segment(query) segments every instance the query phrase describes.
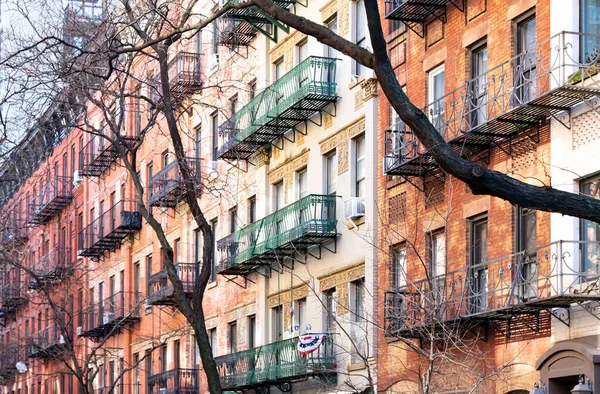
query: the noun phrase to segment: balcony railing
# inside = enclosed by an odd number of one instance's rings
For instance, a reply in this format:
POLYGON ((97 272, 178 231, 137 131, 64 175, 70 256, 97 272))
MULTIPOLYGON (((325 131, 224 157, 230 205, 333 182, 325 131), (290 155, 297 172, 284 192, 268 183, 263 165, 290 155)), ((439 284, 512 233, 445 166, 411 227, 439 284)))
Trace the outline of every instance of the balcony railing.
MULTIPOLYGON (((202 55, 197 53, 185 52, 180 52, 169 61, 168 66, 169 85, 171 94, 174 101, 178 103, 190 95, 202 89, 202 62, 201 64, 202 55)), ((158 100, 162 99, 162 91, 160 87, 160 74, 155 79, 154 84, 158 100)))
POLYGON ((286 255, 290 256, 311 247, 321 245, 337 237, 336 202, 336 196, 324 195, 309 195, 281 209, 218 241, 217 248, 221 257, 216 271, 221 274, 244 274, 270 262, 280 260, 282 256, 286 255))
POLYGON ((34 264, 31 268, 32 274, 32 278, 29 284, 29 288, 34 289, 39 289, 50 283, 59 282, 73 270, 73 257, 71 248, 65 247, 56 247, 38 260, 34 264))
POLYGON ((200 387, 199 383, 198 370, 194 369, 189 369, 179 368, 152 375, 148 377, 148 394, 195 394, 199 392, 200 387))
POLYGON ((238 111, 229 119, 219 127, 219 134, 225 138, 225 142, 218 151, 218 157, 227 160, 247 159, 262 146, 273 142, 300 123, 305 121, 337 99, 336 90, 336 59, 330 58, 311 56, 292 69, 272 85, 259 94, 249 103, 238 111))
POLYGON ((24 218, 26 212, 21 212, 22 206, 21 204, 17 204, 3 209, 0 218, 1 222, 0 227, 0 244, 8 248, 19 245, 25 242, 29 239, 27 222, 24 218))
POLYGON ((432 327, 451 322, 474 322, 492 320, 506 321, 519 314, 535 314, 545 310, 551 311, 555 308, 568 308, 572 304, 582 304, 588 301, 600 301, 600 242, 558 241, 533 250, 516 253, 490 260, 482 264, 468 266, 428 280, 407 281, 407 285, 385 292, 385 332, 389 337, 429 335, 437 331, 432 327))
POLYGON ((226 390, 239 390, 255 388, 260 386, 277 385, 305 379, 312 376, 326 377, 336 373, 336 360, 333 335, 325 334, 326 338, 316 351, 306 356, 302 356, 298 350, 298 338, 292 338, 261 346, 251 349, 215 358, 220 377, 222 388, 226 390))
POLYGON ((385 0, 385 15, 386 19, 399 20, 404 22, 409 28, 423 38, 424 32, 423 26, 427 18, 434 17, 446 22, 446 8, 448 4, 454 5, 459 10, 464 11, 464 0, 385 0))
POLYGON ((85 257, 98 258, 102 257, 105 253, 113 251, 120 247, 123 239, 141 229, 142 223, 142 218, 137 209, 137 204, 133 201, 123 200, 111 207, 105 212, 101 212, 99 216, 89 225, 81 231, 81 236, 83 243, 83 249, 78 251, 78 254, 85 257))
POLYGON ((1 300, 2 306, 0 310, 1 313, 1 317, 6 317, 13 316, 19 308, 27 304, 26 289, 21 280, 20 277, 11 277, 1 288, 1 300))
POLYGON ((140 306, 141 300, 139 296, 134 293, 121 291, 105 299, 95 303, 89 307, 84 312, 84 324, 82 328, 81 336, 93 339, 99 339, 109 337, 118 333, 122 327, 132 323, 138 321, 140 317, 140 306))
MULTIPOLYGON (((571 108, 600 94, 600 74, 598 74, 600 57, 600 36, 578 33, 564 32, 542 42, 526 52, 509 59, 457 88, 424 108, 424 112, 457 153, 468 158, 476 157, 493 146, 500 146, 524 130, 537 127, 551 116, 569 125, 571 108), (588 53, 579 53, 582 41, 587 43, 588 53)), ((385 133, 385 146, 384 171, 389 175, 420 176, 437 167, 433 159, 410 130, 403 128, 399 130, 390 129, 385 133)))
POLYGON ((24 347, 15 343, 5 345, 0 345, 0 384, 5 385, 14 382, 18 373, 16 367, 16 363, 20 361, 25 363, 26 359, 24 347))
POLYGON ((97 1, 81 0, 77 1, 73 0, 69 0, 65 9, 65 15, 67 19, 77 21, 100 22, 107 14, 107 10, 104 9, 102 1, 97 1))
MULTIPOLYGON (((82 167, 80 171, 80 176, 100 176, 112 166, 117 160, 119 156, 117 147, 110 141, 103 137, 93 134, 81 153, 81 157, 82 167)), ((135 136, 122 135, 122 143, 127 145, 134 143, 139 140, 139 137, 135 136)), ((117 144, 117 139, 113 139, 117 144)), ((122 148, 127 149, 125 145, 122 148)))
MULTIPOLYGON (((219 43, 232 48, 236 48, 240 46, 247 46, 256 35, 259 32, 271 39, 277 41, 277 26, 288 33, 288 27, 282 24, 256 6, 246 7, 247 8, 230 9, 224 15, 224 19, 220 25, 221 33, 219 43)), ((276 0, 274 3, 285 9, 289 9, 296 6, 296 0, 276 0)), ((239 3, 242 0, 224 0, 223 5, 239 3)))
MULTIPOLYGON (((147 303, 150 305, 175 305, 175 301, 173 296, 174 288, 171 282, 168 278, 166 270, 163 270, 150 276, 148 280, 148 292, 147 303)), ((175 266, 179 278, 182 282, 185 294, 191 294, 194 288, 199 268, 199 264, 187 263, 177 263, 175 266)))
POLYGON ((48 222, 60 212, 65 207, 70 203, 73 198, 72 187, 73 189, 73 178, 65 176, 57 176, 49 179, 43 186, 37 195, 33 197, 33 201, 29 207, 29 211, 28 224, 35 225, 44 224, 48 222))
MULTIPOLYGON (((173 161, 165 167, 151 178, 149 184, 149 194, 150 192, 149 202, 151 206, 168 207, 175 207, 183 198, 187 190, 186 186, 181 177, 178 161, 173 161)), ((201 182, 201 158, 186 158, 185 163, 190 171, 192 178, 192 183, 189 188, 196 191, 200 190, 201 182)))
POLYGON ((66 338, 62 335, 59 324, 55 323, 39 331, 27 340, 26 353, 27 357, 45 359, 56 358, 60 358, 65 355, 65 352, 67 348, 66 343, 66 338))

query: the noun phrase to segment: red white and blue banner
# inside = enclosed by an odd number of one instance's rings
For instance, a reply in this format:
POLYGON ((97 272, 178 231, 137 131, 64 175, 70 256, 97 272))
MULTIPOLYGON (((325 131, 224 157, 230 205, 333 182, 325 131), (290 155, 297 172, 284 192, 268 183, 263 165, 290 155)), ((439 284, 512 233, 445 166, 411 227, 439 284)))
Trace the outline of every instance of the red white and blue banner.
POLYGON ((302 356, 306 356, 318 349, 325 339, 327 335, 323 334, 309 334, 303 335, 298 337, 298 350, 302 356))

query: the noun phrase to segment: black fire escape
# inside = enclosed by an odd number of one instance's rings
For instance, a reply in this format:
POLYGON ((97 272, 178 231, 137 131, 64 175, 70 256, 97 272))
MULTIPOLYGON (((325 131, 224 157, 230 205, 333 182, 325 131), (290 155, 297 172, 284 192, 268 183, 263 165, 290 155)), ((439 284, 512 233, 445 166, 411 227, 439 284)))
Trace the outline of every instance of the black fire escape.
MULTIPOLYGON (((182 178, 177 161, 172 161, 156 174, 151 177, 149 184, 149 203, 151 206, 164 207, 176 207, 179 202, 183 200, 185 194, 188 189, 185 184, 182 178)), ((191 184, 188 188, 195 191, 200 191, 201 181, 201 158, 186 158, 185 163, 188 167, 192 180, 191 184)))
MULTIPOLYGON (((166 268, 152 275, 148 278, 148 292, 147 303, 151 305, 174 306, 176 302, 173 296, 174 288, 167 275, 166 268)), ((199 264, 187 263, 176 263, 175 266, 178 276, 181 281, 186 294, 191 295, 195 285, 199 268, 199 264)))
POLYGON ((73 198, 72 187, 73 189, 73 178, 69 176, 54 176, 53 178, 49 178, 43 185, 38 194, 33 196, 33 201, 29 207, 29 212, 28 223, 31 225, 38 225, 47 223, 69 204, 73 198))
POLYGON ((406 26, 422 38, 424 37, 426 20, 439 19, 443 23, 447 22, 447 8, 449 4, 461 11, 464 11, 465 0, 385 0, 385 19, 398 20, 404 22, 406 26))
POLYGON ((73 257, 71 248, 58 246, 50 251, 45 255, 41 257, 31 266, 32 276, 29 286, 30 289, 38 290, 53 283, 57 283, 61 281, 73 271, 73 257))
POLYGON ((94 258, 101 258, 104 254, 118 249, 121 245, 123 240, 130 235, 141 229, 142 223, 142 217, 140 212, 138 212, 136 201, 121 200, 104 212, 100 212, 98 216, 85 228, 81 231, 80 238, 83 244, 83 248, 77 252, 79 256, 94 258))
POLYGON ((123 327, 139 321, 141 300, 138 294, 122 291, 114 294, 107 298, 94 303, 83 311, 84 318, 80 336, 88 338, 95 341, 118 334, 123 327))

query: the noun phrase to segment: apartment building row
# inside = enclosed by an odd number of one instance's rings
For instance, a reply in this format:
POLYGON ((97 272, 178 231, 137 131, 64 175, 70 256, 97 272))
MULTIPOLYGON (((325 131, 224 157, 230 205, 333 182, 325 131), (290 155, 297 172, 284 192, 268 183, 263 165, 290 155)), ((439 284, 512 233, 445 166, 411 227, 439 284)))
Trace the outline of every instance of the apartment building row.
MULTIPOLYGON (((146 131, 149 108, 137 100, 124 115, 122 144, 139 144, 137 173, 146 189, 145 199, 173 247, 179 277, 190 294, 201 264, 212 264, 213 274, 205 295, 206 322, 224 391, 364 391, 371 387, 388 392, 469 392, 526 393, 535 388, 551 394, 571 392, 581 376, 596 390, 598 341, 597 224, 515 206, 499 199, 474 195, 464 184, 443 173, 401 121, 380 92, 372 71, 297 31, 252 10, 231 10, 209 30, 172 48, 170 66, 171 88, 181 106, 193 104, 179 119, 188 164, 198 183, 200 204, 216 235, 215 256, 210 262, 201 261, 201 235, 182 197, 183 187, 163 118, 146 131), (321 344, 306 358, 298 353, 298 336, 308 336, 321 344)), ((36 393, 85 392, 68 368, 67 341, 75 343, 75 353, 90 366, 89 390, 103 392, 144 393, 202 391, 205 384, 195 340, 183 317, 173 309, 173 290, 163 266, 160 244, 139 211, 133 182, 114 146, 75 126, 53 141, 52 151, 2 205, 10 220, 3 233, 9 269, 2 275, 3 350, 0 361, 4 392, 36 393)), ((534 185, 548 185, 593 196, 597 194, 595 151, 598 92, 596 1, 523 0, 499 3, 480 0, 406 1, 380 2, 389 54, 402 87, 459 153, 481 164, 534 185)), ((363 0, 295 3, 292 10, 365 47, 369 47, 363 0)), ((85 121, 109 133, 111 120, 89 105, 85 121)), ((30 152, 47 143, 43 130, 32 133, 21 151, 30 152)), ((154 67, 142 57, 135 66, 147 75, 154 67)), ((144 89, 161 99, 150 81, 144 89)))

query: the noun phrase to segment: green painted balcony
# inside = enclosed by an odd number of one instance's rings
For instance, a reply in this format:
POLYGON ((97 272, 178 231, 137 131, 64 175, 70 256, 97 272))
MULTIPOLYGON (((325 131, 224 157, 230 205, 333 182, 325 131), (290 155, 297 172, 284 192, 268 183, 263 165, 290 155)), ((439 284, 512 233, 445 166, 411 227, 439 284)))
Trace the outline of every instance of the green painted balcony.
POLYGON ((336 196, 312 194, 305 197, 265 217, 218 241, 217 248, 220 254, 220 259, 215 272, 225 275, 243 275, 253 271, 262 266, 270 266, 273 262, 280 261, 282 257, 294 255, 315 247, 319 247, 337 238, 336 201, 336 196))
POLYGON ((275 385, 285 392, 291 391, 291 382, 304 380, 310 377, 317 377, 330 383, 334 381, 337 368, 334 347, 333 335, 326 334, 326 339, 314 352, 306 356, 302 356, 297 349, 298 338, 292 338, 257 347, 247 350, 215 358, 220 377, 221 385, 224 390, 233 391, 261 388, 275 385))
MULTIPOLYGON (((287 33, 290 29, 276 20, 256 6, 252 6, 247 8, 231 9, 226 12, 221 20, 219 43, 220 44, 233 49, 248 46, 257 33, 261 33, 275 42, 277 42, 277 32, 279 27, 287 33)), ((300 3, 295 0, 275 0, 274 3, 285 9, 290 9, 300 3)), ((223 5, 240 3, 243 0, 224 0, 223 5)))
POLYGON ((219 127, 219 133, 225 140, 218 152, 218 158, 226 160, 246 160, 259 150, 261 146, 272 143, 282 138, 285 133, 294 129, 298 124, 307 122, 317 113, 321 114, 328 105, 336 101, 336 59, 331 58, 311 56, 303 61, 258 95, 249 103, 238 111, 219 127))

